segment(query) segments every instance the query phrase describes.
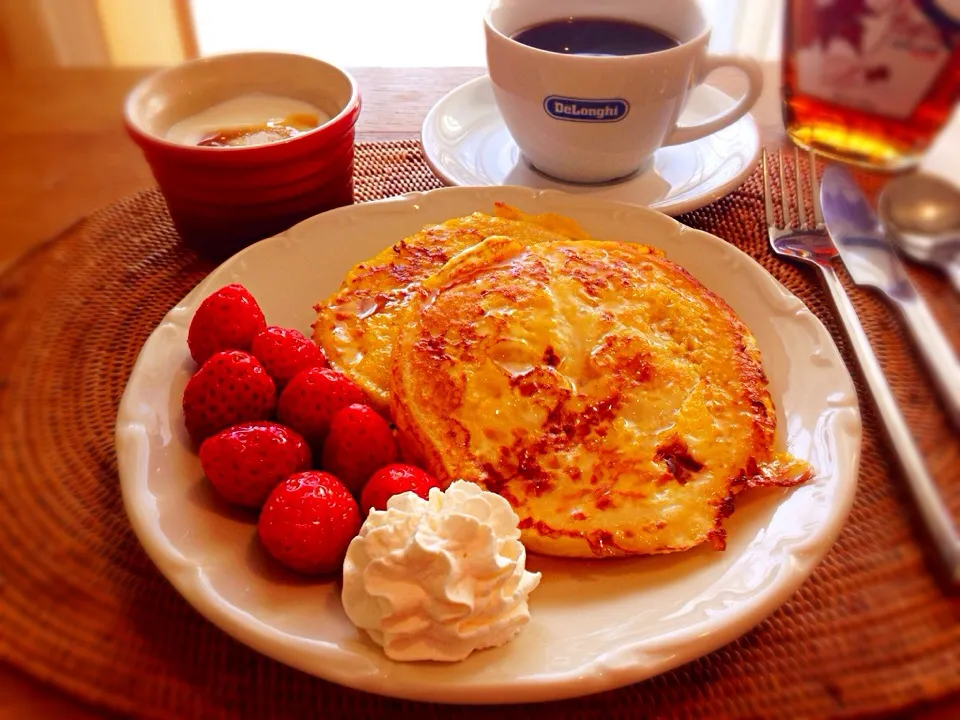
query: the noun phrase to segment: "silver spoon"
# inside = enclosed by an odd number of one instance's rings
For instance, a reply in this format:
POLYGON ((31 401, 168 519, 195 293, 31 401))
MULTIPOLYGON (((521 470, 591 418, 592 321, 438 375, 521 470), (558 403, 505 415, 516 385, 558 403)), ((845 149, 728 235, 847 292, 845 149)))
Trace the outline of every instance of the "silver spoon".
POLYGON ((880 215, 894 242, 910 257, 920 262, 938 267, 946 273, 955 289, 960 293, 960 190, 944 180, 922 173, 915 173, 894 179, 884 188, 879 201, 880 215))

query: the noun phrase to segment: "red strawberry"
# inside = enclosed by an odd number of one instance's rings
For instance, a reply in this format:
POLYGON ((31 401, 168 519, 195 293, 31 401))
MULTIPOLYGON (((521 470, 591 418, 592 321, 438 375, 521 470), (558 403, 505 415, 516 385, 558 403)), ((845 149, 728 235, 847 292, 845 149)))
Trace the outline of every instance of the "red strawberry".
POLYGON ((328 368, 311 368, 301 372, 290 381, 280 395, 277 407, 279 421, 300 433, 317 453, 321 450, 333 416, 342 408, 355 403, 363 404, 366 400, 363 393, 347 376, 328 368))
POLYGON ((273 381, 255 358, 246 352, 231 350, 216 353, 207 360, 188 382, 183 395, 182 404, 186 428, 195 444, 199 445, 203 440, 217 432, 237 423, 268 419, 275 408, 276 390, 273 381))
POLYGON ((257 334, 252 341, 251 352, 261 363, 281 389, 296 375, 303 370, 315 367, 320 368, 328 366, 321 349, 299 331, 275 326, 268 326, 257 334))
POLYGON ((346 487, 336 478, 327 472, 309 471, 292 475, 273 489, 261 512, 258 524, 258 533, 262 543, 270 555, 291 569, 307 574, 326 574, 340 571, 349 543, 358 533, 361 523, 357 503, 346 487))
POLYGON ((352 404, 340 410, 333 417, 323 446, 322 457, 322 467, 335 475, 356 495, 360 493, 365 482, 377 469, 397 461, 398 451, 390 426, 374 409, 362 404, 352 404))
POLYGON ((234 283, 220 289, 206 298, 198 307, 190 324, 187 340, 191 355, 197 364, 201 365, 214 353, 225 350, 249 350, 254 336, 266 326, 264 315, 254 298, 242 285, 234 283))
POLYGON ((261 507, 274 487, 291 474, 309 469, 312 461, 310 449, 302 438, 290 429, 276 423, 259 421, 234 425, 206 439, 200 447, 199 456, 205 475, 221 496, 229 502, 252 507, 261 507))
POLYGON ((408 491, 412 491, 419 496, 426 499, 431 488, 440 486, 438 481, 420 468, 406 464, 398 463, 383 467, 374 473, 369 479, 363 489, 361 499, 362 516, 365 517, 372 509, 385 510, 387 502, 392 496, 408 491))

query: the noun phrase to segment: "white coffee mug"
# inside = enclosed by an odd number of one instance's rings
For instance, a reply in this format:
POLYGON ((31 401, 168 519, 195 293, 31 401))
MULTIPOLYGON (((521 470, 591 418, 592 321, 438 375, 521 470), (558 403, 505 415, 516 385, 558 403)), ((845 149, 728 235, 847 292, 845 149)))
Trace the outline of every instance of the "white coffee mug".
POLYGON ((509 131, 526 159, 540 172, 562 180, 581 183, 605 182, 625 177, 647 168, 659 147, 685 143, 714 133, 743 117, 758 99, 764 83, 760 64, 748 58, 709 55, 707 51, 711 30, 696 0, 543 0, 494 0, 485 17, 487 66, 497 104, 509 131), (538 49, 511 39, 520 31, 547 21, 586 17, 622 20, 649 26, 679 41, 678 46, 658 52, 621 56, 572 55, 538 49), (748 90, 730 109, 694 125, 677 125, 690 91, 714 70, 725 65, 738 68, 747 76, 748 90))

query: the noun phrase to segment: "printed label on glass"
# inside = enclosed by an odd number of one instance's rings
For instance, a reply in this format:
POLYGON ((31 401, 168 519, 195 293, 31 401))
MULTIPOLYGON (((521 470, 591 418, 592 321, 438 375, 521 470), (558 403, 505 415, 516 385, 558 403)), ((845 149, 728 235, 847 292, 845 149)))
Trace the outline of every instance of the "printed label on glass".
POLYGON ((956 43, 958 27, 954 18, 956 0, 809 0, 810 7, 792 29, 796 49, 795 62, 798 91, 827 101, 897 119, 905 119, 912 114, 946 66, 956 43))

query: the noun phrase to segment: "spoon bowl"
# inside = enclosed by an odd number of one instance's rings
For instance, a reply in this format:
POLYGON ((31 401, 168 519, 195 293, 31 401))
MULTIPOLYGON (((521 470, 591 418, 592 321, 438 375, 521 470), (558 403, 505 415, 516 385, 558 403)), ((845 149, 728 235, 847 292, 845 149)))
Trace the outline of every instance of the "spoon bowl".
POLYGON ((893 179, 885 188, 879 200, 880 215, 894 242, 910 257, 916 261, 937 267, 947 274, 953 286, 960 292, 960 189, 941 179, 921 172, 893 179))

